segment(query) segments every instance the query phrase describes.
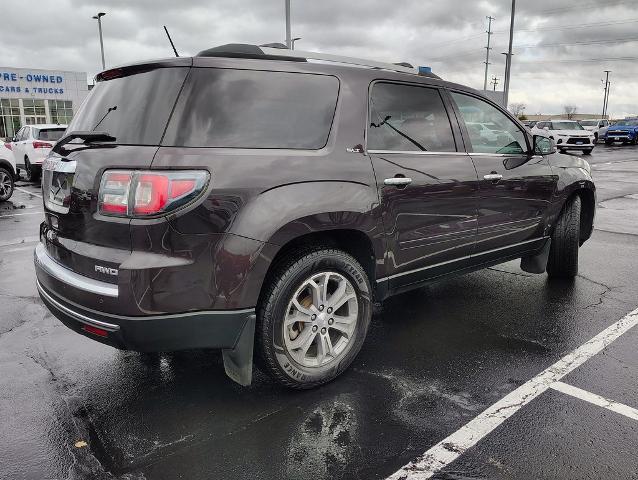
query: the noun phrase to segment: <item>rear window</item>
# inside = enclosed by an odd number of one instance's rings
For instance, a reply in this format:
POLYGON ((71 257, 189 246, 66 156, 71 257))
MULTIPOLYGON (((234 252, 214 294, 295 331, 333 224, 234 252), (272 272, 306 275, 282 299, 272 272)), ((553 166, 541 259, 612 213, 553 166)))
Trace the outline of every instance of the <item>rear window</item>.
POLYGON ((40 129, 36 138, 40 140, 52 141, 56 141, 60 139, 65 132, 65 128, 58 128, 54 129, 40 129))
POLYGON ((194 68, 190 75, 167 130, 163 144, 172 146, 203 147, 315 149, 323 148, 327 141, 335 110, 340 82, 333 76, 294 73, 204 68, 194 68))
POLYGON ((97 83, 68 127, 68 131, 105 131, 116 138, 116 144, 158 145, 166 128, 166 124, 189 69, 177 66, 176 68, 162 68, 97 83))

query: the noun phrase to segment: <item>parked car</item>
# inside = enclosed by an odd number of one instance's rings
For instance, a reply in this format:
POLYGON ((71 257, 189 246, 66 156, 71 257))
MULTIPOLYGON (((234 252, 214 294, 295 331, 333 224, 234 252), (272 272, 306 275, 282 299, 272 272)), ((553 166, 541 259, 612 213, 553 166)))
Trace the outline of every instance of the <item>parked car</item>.
POLYGON ((0 202, 9 200, 14 191, 14 181, 16 177, 16 168, 9 142, 0 142, 0 202))
POLYGON ((121 349, 159 351, 199 348, 221 348, 228 376, 245 385, 251 382, 253 359, 278 382, 292 388, 311 388, 334 379, 352 363, 364 341, 375 305, 390 296, 442 278, 520 258, 523 271, 572 278, 577 274, 579 246, 592 235, 596 192, 586 160, 556 154, 554 143, 544 136, 534 136, 507 111, 474 90, 398 65, 237 44, 203 51, 197 55, 123 66, 97 74, 96 84, 44 165, 42 184, 45 213, 35 254, 37 288, 45 304, 64 324, 80 334, 121 349), (495 143, 469 133, 468 123, 493 123, 505 134, 495 143))
POLYGON ((578 122, 569 120, 552 120, 546 121, 538 122, 532 130, 532 133, 539 135, 545 135, 555 141, 556 145, 560 152, 564 152, 568 150, 580 150, 586 155, 590 155, 595 146, 595 135, 591 132, 583 128, 578 122))
POLYGON ((610 124, 610 121, 605 119, 589 119, 585 120, 580 120, 579 122, 584 129, 594 133, 596 143, 600 140, 604 139, 608 128, 610 124))
POLYGON ((532 121, 529 120, 521 122, 526 126, 526 127, 530 129, 534 127, 536 125, 537 121, 532 120, 532 121))
POLYGON ((51 124, 42 124, 40 125, 27 125, 22 127, 16 134, 11 143, 11 149, 19 172, 20 168, 25 169, 26 181, 37 181, 40 177, 42 165, 44 160, 57 140, 62 137, 66 129, 66 125, 51 124))
POLYGON ((630 143, 635 146, 638 142, 638 118, 629 118, 618 121, 608 128, 607 132, 604 138, 607 145, 611 145, 612 143, 620 141, 624 144, 630 143))

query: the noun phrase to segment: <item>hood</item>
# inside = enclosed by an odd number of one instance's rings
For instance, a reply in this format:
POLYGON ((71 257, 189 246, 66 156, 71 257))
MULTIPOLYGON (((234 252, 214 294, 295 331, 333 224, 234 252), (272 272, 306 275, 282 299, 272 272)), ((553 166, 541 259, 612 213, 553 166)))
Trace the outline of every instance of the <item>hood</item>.
POLYGON ((598 129, 603 127, 593 126, 584 126, 583 128, 588 131, 594 131, 598 129))
POLYGON ((638 126, 618 125, 614 125, 609 127, 609 130, 618 131, 638 131, 638 126))
POLYGON ((558 135, 579 136, 588 136, 592 133, 588 130, 550 130, 550 133, 554 135, 558 135))

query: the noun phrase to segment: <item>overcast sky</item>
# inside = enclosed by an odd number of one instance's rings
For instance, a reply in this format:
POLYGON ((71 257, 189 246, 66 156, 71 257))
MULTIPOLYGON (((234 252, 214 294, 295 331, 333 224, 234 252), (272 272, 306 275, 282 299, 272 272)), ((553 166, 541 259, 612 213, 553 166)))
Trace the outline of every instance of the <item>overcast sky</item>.
MULTIPOLYGON (((226 43, 259 43, 283 41, 285 37, 284 0, 103 0, 24 0, 2 10, 0 34, 0 66, 86 71, 91 79, 101 67, 96 21, 90 17, 99 11, 108 13, 102 20, 107 67, 134 61, 173 55, 161 26, 167 26, 181 55, 191 55, 206 48, 226 43)), ((442 78, 481 89, 483 85, 487 15, 495 16, 490 77, 495 74, 502 83, 509 30, 510 0, 292 0, 292 36, 302 37, 296 48, 395 62, 407 61, 415 65, 430 65, 442 78)), ((518 0, 511 87, 511 102, 523 102, 527 113, 561 113, 564 105, 575 105, 581 113, 601 113, 603 100, 602 79, 604 70, 613 70, 609 112, 618 117, 638 113, 638 0, 518 0)))

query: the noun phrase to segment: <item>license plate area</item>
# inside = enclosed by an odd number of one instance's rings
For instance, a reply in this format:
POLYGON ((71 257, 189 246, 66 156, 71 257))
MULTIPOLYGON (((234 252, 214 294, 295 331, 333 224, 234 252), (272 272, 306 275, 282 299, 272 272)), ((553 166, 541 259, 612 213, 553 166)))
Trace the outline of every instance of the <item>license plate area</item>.
POLYGON ((46 207, 51 211, 62 214, 66 214, 69 212, 71 196, 71 190, 76 167, 76 161, 67 161, 59 157, 48 157, 43 164, 42 179, 43 198, 46 207))

